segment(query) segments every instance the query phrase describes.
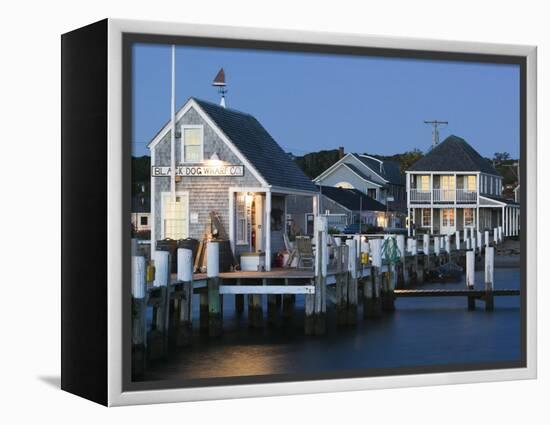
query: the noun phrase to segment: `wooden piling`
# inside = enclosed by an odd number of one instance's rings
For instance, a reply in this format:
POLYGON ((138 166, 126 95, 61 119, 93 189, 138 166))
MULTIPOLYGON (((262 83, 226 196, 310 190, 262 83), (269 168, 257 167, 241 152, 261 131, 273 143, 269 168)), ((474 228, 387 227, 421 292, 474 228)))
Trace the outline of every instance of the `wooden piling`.
POLYGON ((493 293, 494 285, 494 247, 490 246, 486 246, 485 253, 485 307, 486 311, 494 311, 494 297, 493 293))
MULTIPOLYGON (((267 322, 268 326, 272 326, 276 325, 278 308, 277 299, 278 296, 275 294, 267 294, 267 322)), ((263 279, 263 285, 267 285, 267 279, 263 279)))
POLYGON ((315 318, 314 314, 315 306, 315 294, 311 294, 307 293, 305 296, 305 312, 304 327, 304 331, 305 335, 313 335, 315 330, 315 318))
POLYGON ((147 340, 147 324, 146 320, 147 304, 146 271, 146 261, 144 257, 140 256, 133 256, 132 259, 132 376, 134 379, 142 376, 146 366, 147 340))
POLYGON ((346 323, 349 325, 355 325, 357 321, 357 312, 358 290, 358 273, 357 268, 358 264, 357 257, 357 244, 355 239, 346 241, 349 255, 348 268, 349 272, 347 282, 348 280, 348 285, 347 294, 348 298, 347 307, 347 314, 346 323))
POLYGON ((417 285, 419 281, 418 276, 418 257, 417 240, 413 238, 411 242, 411 257, 412 261, 410 261, 409 284, 417 285))
MULTIPOLYGON (((468 289, 473 290, 475 285, 475 254, 473 250, 467 250, 466 253, 466 285, 468 289)), ((468 310, 475 310, 475 297, 471 296, 468 296, 468 310)))
POLYGON ((177 346, 186 346, 191 343, 192 327, 192 315, 193 279, 193 252, 189 249, 179 248, 177 251, 177 286, 179 291, 181 291, 177 300, 177 308, 175 311, 175 322, 176 327, 175 332, 175 342, 177 346))
POLYGON ((381 239, 373 239, 371 243, 372 265, 370 275, 370 279, 367 283, 367 288, 366 297, 364 300, 364 318, 375 318, 380 316, 382 311, 381 304, 381 287, 382 283, 381 270, 382 265, 381 248, 381 239))
POLYGON ((220 336, 222 332, 222 319, 221 302, 219 288, 220 283, 219 276, 219 243, 214 241, 207 242, 207 281, 208 303, 208 322, 209 336, 220 336))
POLYGON ((327 234, 328 227, 327 222, 325 217, 319 216, 318 221, 317 244, 316 251, 316 268, 315 291, 315 307, 314 314, 315 318, 314 333, 317 335, 321 335, 325 333, 326 327, 326 284, 328 261, 328 232, 327 234))
POLYGON ((336 283, 336 319, 338 325, 345 325, 347 318, 347 298, 344 292, 344 286, 347 286, 347 245, 339 245, 336 250, 336 277, 335 275, 336 283), (344 262, 344 256, 346 260, 344 262))
POLYGON ((440 258, 441 250, 441 238, 438 236, 434 236, 434 256, 435 254, 434 262, 436 267, 439 267, 441 264, 441 256, 440 258))
MULTIPOLYGON (((244 294, 236 294, 235 297, 235 310, 238 315, 242 315, 244 311, 244 304, 245 306, 244 298, 244 294)), ((241 285, 241 279, 237 279, 237 285, 241 285)))
MULTIPOLYGON (((283 305, 282 306, 282 315, 284 319, 288 319, 292 317, 294 310, 295 302, 296 298, 295 294, 284 294, 282 298, 283 305)), ((284 281, 286 286, 288 286, 288 278, 287 280, 286 277, 284 281)))
POLYGON ((405 239, 404 235, 397 235, 396 237, 398 252, 399 250, 400 260, 396 266, 396 288, 403 288, 405 285, 405 264, 406 260, 405 243, 405 239))
POLYGON ((148 335, 148 357, 152 360, 163 358, 167 355, 169 310, 170 254, 166 251, 155 251, 154 255, 155 267, 155 279, 153 283, 154 288, 151 292, 149 299, 153 308, 153 321, 152 328, 148 335))

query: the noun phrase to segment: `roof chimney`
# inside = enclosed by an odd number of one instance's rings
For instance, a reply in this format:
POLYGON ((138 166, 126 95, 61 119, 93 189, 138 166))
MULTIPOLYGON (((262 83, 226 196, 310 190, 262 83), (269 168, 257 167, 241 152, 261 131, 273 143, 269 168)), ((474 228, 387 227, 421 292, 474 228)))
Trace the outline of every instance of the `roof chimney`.
POLYGON ((218 87, 218 92, 221 96, 220 105, 225 108, 226 104, 225 103, 225 95, 227 92, 225 77, 224 69, 222 67, 218 72, 214 79, 212 84, 214 87, 218 87))
POLYGON ((338 159, 342 159, 343 158, 345 154, 344 147, 340 146, 338 149, 338 159))

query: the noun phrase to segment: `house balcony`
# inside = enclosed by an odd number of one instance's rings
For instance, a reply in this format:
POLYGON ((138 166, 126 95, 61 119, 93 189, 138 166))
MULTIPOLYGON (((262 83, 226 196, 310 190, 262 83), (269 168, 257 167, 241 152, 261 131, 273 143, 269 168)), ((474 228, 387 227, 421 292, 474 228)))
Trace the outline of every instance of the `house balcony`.
POLYGON ((430 190, 410 189, 409 194, 409 203, 414 204, 472 204, 477 203, 478 197, 477 191, 475 191, 464 189, 434 189, 430 190))

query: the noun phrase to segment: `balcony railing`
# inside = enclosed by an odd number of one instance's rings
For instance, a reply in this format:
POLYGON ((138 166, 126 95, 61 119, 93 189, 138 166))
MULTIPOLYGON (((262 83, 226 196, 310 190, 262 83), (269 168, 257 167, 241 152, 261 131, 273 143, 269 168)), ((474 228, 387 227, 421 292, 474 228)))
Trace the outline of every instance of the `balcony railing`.
POLYGON ((410 202, 415 203, 477 203, 477 191, 475 191, 464 189, 436 189, 430 190, 410 189, 410 202))

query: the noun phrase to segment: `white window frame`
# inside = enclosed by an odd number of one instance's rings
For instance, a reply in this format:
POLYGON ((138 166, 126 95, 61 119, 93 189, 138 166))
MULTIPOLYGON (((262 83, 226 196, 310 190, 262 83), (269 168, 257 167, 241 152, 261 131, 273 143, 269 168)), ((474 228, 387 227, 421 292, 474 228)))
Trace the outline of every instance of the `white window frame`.
POLYGON ((430 175, 419 175, 417 187, 417 190, 419 190, 423 192, 428 192, 430 189, 430 175), (426 187, 425 189, 423 184, 425 180, 427 184, 426 187))
POLYGON ((431 227, 432 214, 430 208, 422 208, 421 211, 421 219, 422 227, 431 227), (428 224, 425 223, 425 215, 427 212, 428 224))
MULTIPOLYGON (((164 226, 164 216, 165 200, 166 195, 171 196, 171 191, 164 191, 160 193, 161 197, 160 225, 161 235, 161 240, 166 238, 164 226)), ((178 191, 174 194, 177 196, 182 196, 186 198, 187 205, 187 209, 186 230, 185 232, 188 238, 189 236, 189 216, 190 212, 189 191, 178 191)))
POLYGON ((246 197, 248 196, 246 192, 236 192, 235 207, 235 241, 236 245, 240 246, 249 244, 248 225, 249 227, 248 209, 246 197), (243 197, 244 209, 244 233, 245 239, 239 239, 239 204, 240 200, 238 198, 242 196, 243 197))
POLYGON ((463 211, 463 227, 466 228, 475 228, 476 226, 476 215, 475 208, 464 208, 463 211), (467 210, 471 210, 472 212, 472 224, 468 225, 466 223, 466 216, 465 211, 467 210))
POLYGON ((204 162, 204 125, 197 125, 183 124, 180 129, 181 139, 180 145, 181 149, 181 153, 180 155, 182 164, 195 164, 204 162), (200 161, 185 161, 185 129, 200 129, 201 150, 200 161))
POLYGON ((475 192, 477 187, 477 180, 476 175, 466 175, 465 178, 465 182, 464 186, 465 191, 470 192, 475 192), (474 179, 473 184, 473 189, 470 188, 470 181, 472 178, 474 179))

